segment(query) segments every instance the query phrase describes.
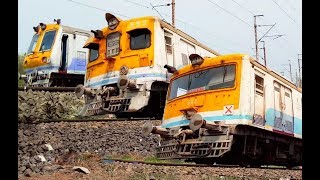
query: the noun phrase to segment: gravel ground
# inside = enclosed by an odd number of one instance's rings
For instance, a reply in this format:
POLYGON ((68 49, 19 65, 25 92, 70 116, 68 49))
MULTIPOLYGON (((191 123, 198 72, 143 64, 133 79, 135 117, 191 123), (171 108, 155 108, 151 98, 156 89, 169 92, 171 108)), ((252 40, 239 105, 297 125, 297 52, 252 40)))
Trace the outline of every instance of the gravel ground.
MULTIPOLYGON (((199 179, 203 180, 216 179, 302 179, 302 170, 295 170, 240 168, 197 167, 174 167, 121 163, 117 162, 108 164, 104 164, 100 163, 101 158, 106 156, 119 157, 126 155, 140 159, 154 155, 155 148, 158 143, 159 137, 155 135, 144 137, 141 134, 141 127, 145 121, 112 121, 108 122, 72 122, 74 123, 63 122, 32 124, 18 123, 18 169, 19 179, 43 179, 47 180, 56 179, 94 179, 135 180, 161 179, 168 180, 181 179, 185 180, 190 179, 194 180, 199 179), (90 174, 86 174, 72 170, 72 166, 81 166, 89 169, 90 174)), ((159 121, 151 121, 155 126, 161 123, 159 121)))
MULTIPOLYGON (((154 154, 154 151, 159 139, 155 134, 144 138, 141 133, 141 128, 144 122, 145 121, 115 121, 111 122, 72 122, 74 123, 63 122, 32 124, 18 123, 18 170, 20 174, 31 171, 38 173, 46 171, 45 166, 62 161, 64 161, 74 154, 87 152, 105 156, 113 156, 132 153, 139 154, 142 156, 150 156, 154 154)), ((160 120, 152 122, 155 124, 160 124, 160 120)))
POLYGON ((18 122, 36 122, 40 120, 55 119, 72 118, 76 117, 82 108, 84 104, 84 99, 82 98, 78 99, 73 92, 53 92, 37 91, 33 91, 30 89, 27 91, 18 91, 18 122))
POLYGON ((149 180, 153 179, 158 180, 203 180, 226 179, 263 179, 267 180, 272 179, 282 180, 289 179, 302 179, 302 174, 301 170, 258 169, 254 168, 242 168, 198 167, 166 166, 161 166, 115 162, 107 164, 101 163, 100 158, 96 156, 93 156, 85 160, 67 165, 60 169, 53 172, 48 172, 42 175, 40 174, 31 174, 31 177, 22 176, 18 179, 35 180, 40 180, 44 179, 46 180, 63 179, 67 180, 75 179, 98 180, 149 180), (90 172, 89 174, 72 170, 74 165, 88 168, 90 172))

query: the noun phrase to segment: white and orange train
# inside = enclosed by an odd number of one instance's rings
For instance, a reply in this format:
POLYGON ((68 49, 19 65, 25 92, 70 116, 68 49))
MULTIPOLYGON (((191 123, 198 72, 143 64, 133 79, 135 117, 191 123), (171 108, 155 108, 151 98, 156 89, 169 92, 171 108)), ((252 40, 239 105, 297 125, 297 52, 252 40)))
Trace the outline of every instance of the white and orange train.
POLYGON ((83 83, 88 59, 88 49, 82 47, 83 45, 92 33, 88 31, 72 27, 61 25, 61 20, 59 19, 54 21, 57 23, 51 24, 39 23, 39 25, 33 28, 35 32, 32 39, 23 63, 23 66, 26 73, 25 75, 21 75, 20 78, 25 80, 27 86, 49 87, 54 86, 60 86, 74 87, 80 83, 83 83))
POLYGON ((229 163, 257 165, 269 164, 290 166, 301 165, 302 161, 302 90, 286 79, 262 65, 247 55, 241 54, 234 54, 218 56, 213 58, 204 58, 194 53, 190 58, 191 64, 177 70, 171 68, 172 75, 169 87, 161 126, 152 126, 149 121, 142 127, 143 133, 146 137, 150 133, 159 134, 161 138, 156 154, 159 159, 183 159, 193 161, 197 163, 229 163))
POLYGON ((106 13, 106 20, 109 25, 101 30, 94 31, 94 37, 89 38, 84 47, 90 49, 90 58, 87 66, 86 79, 84 85, 79 85, 76 89, 76 93, 79 97, 85 95, 86 103, 81 114, 86 116, 104 113, 112 113, 118 116, 136 114, 132 116, 144 115, 157 116, 162 117, 168 85, 169 75, 163 66, 179 68, 189 64, 188 56, 193 53, 197 53, 203 56, 208 56, 213 57, 220 54, 202 44, 190 36, 156 17, 151 16, 134 18, 126 20, 122 20, 109 13, 106 13))

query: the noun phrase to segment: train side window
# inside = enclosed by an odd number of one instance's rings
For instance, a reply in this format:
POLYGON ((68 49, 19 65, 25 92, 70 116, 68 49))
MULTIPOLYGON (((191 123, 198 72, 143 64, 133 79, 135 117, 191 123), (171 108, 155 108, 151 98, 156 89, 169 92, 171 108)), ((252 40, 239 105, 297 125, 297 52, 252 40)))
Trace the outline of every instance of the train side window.
POLYGON ((181 52, 182 60, 182 64, 184 65, 188 65, 188 58, 186 54, 182 53, 181 52))
POLYGON ((166 51, 168 54, 172 54, 172 34, 165 31, 165 39, 166 51))
POLYGON ((136 29, 128 32, 128 33, 130 36, 130 49, 133 50, 144 49, 150 47, 151 43, 151 34, 150 30, 149 30, 145 28, 141 29, 136 29))
POLYGON ((107 56, 108 58, 111 57, 117 56, 120 52, 120 34, 121 36, 120 32, 115 32, 113 33, 112 33, 108 35, 107 36, 107 42, 106 40, 107 46, 107 56))
POLYGON ((89 48, 89 62, 91 62, 97 59, 99 55, 99 44, 95 43, 90 43, 90 45, 86 48, 89 48))
POLYGON ((264 79, 261 77, 257 75, 255 75, 255 86, 256 94, 257 94, 261 96, 265 95, 264 94, 264 79))

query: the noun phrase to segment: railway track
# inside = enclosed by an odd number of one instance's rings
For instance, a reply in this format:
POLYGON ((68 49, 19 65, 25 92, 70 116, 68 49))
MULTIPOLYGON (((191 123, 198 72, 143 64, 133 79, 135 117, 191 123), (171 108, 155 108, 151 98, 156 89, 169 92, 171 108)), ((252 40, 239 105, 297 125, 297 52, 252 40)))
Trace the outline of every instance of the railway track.
MULTIPOLYGON (((116 162, 130 163, 133 164, 142 164, 160 166, 176 166, 195 167, 217 167, 236 168, 247 168, 266 169, 288 169, 288 168, 280 166, 270 166, 252 167, 244 167, 237 165, 219 164, 214 164, 210 165, 206 164, 185 163, 173 163, 165 162, 167 163, 161 162, 150 162, 134 160, 127 160, 112 158, 106 158, 101 160, 102 163, 109 164, 116 162)), ((302 170, 302 168, 298 167, 294 167, 289 170, 302 170)))

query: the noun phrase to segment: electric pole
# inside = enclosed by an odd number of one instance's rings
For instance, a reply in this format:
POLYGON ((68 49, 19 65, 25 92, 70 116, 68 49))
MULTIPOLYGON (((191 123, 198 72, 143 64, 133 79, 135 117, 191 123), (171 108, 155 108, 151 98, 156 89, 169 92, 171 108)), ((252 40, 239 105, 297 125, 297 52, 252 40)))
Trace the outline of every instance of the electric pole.
POLYGON ((291 82, 293 82, 292 75, 291 66, 291 62, 292 61, 288 60, 289 61, 289 65, 290 77, 291 82))
POLYGON ((264 15, 254 15, 254 25, 255 39, 255 43, 256 57, 256 61, 260 60, 259 59, 258 49, 258 45, 257 30, 256 17, 262 16, 264 15))
POLYGON ((264 62, 265 66, 267 66, 266 61, 266 54, 265 41, 261 41, 263 44, 263 48, 262 48, 264 52, 264 62))
POLYGON ((172 0, 172 26, 175 27, 175 0, 172 0))
POLYGON ((299 82, 297 70, 296 71, 295 75, 296 73, 296 86, 299 87, 299 82))
POLYGON ((298 54, 298 64, 299 76, 299 86, 302 87, 302 82, 301 84, 302 78, 301 80, 300 66, 300 60, 303 60, 299 58, 299 55, 303 55, 302 54, 298 54))

